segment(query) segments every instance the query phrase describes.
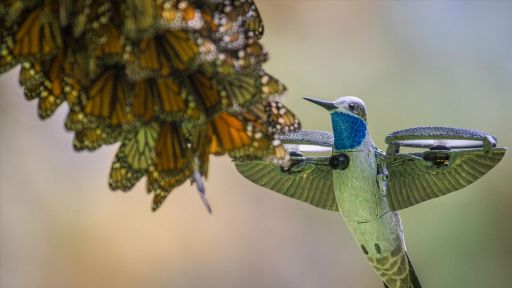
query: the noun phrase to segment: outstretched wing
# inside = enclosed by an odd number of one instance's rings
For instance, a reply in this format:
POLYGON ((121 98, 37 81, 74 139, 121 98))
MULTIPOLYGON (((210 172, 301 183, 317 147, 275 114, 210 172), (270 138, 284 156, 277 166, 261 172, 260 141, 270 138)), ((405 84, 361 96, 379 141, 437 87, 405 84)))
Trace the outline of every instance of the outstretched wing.
POLYGON ((506 148, 496 148, 496 138, 481 131, 439 127, 421 127, 394 132, 386 138, 386 143, 397 149, 388 149, 388 155, 384 156, 389 175, 389 180, 387 196, 391 210, 400 210, 428 200, 442 196, 465 187, 474 182, 494 167, 502 159, 506 152, 506 148), (399 153, 399 146, 430 149, 425 151, 416 153, 399 153))
POLYGON ((235 161, 235 165, 238 171, 245 177, 252 182, 256 184, 287 196, 326 210, 338 211, 333 186, 332 171, 328 163, 329 156, 303 156, 300 151, 294 150, 298 145, 313 145, 323 147, 331 147, 332 143, 332 134, 328 132, 318 131, 300 131, 291 133, 279 137, 282 142, 290 145, 285 145, 290 155, 290 166, 286 169, 279 165, 272 162, 259 160, 257 161, 235 161))

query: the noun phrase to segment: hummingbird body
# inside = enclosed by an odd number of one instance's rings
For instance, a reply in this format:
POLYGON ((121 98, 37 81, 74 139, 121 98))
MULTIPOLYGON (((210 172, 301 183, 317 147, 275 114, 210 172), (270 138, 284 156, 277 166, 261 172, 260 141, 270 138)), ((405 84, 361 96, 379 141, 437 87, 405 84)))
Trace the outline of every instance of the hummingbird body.
POLYGON ((343 112, 333 112, 331 116, 334 135, 334 142, 333 155, 344 153, 349 158, 349 164, 344 170, 333 170, 333 180, 335 196, 339 209, 345 221, 369 262, 387 286, 391 288, 406 288, 413 287, 409 278, 410 264, 408 260, 403 239, 403 234, 399 213, 390 210, 385 197, 385 183, 379 184, 378 178, 379 174, 376 157, 376 149, 366 128, 366 123, 352 118, 356 116, 338 115, 343 112), (358 135, 363 140, 357 140, 358 135))
POLYGON ((372 147, 367 147, 360 151, 348 151, 344 153, 350 158, 350 164, 345 170, 333 171, 333 180, 335 195, 340 212, 366 257, 368 261, 380 277, 390 288, 415 287, 410 285, 409 272, 411 268, 406 253, 400 217, 398 212, 390 210, 385 197, 382 193, 378 183, 376 157, 372 147))

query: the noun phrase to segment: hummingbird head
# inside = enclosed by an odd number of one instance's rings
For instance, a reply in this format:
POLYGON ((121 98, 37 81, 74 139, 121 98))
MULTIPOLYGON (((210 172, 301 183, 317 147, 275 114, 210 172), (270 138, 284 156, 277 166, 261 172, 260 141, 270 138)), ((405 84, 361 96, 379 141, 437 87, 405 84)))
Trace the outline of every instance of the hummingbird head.
POLYGON ((331 102, 310 98, 304 96, 304 99, 320 106, 327 110, 332 114, 338 112, 347 114, 352 115, 358 117, 367 122, 367 118, 366 107, 363 101, 357 97, 351 96, 345 96, 339 98, 333 102, 331 102))
POLYGON ((351 96, 346 96, 339 98, 333 102, 326 101, 309 98, 304 98, 304 99, 320 106, 329 111, 331 117, 334 139, 334 151, 340 151, 353 150, 361 145, 367 137, 367 116, 365 104, 361 99, 351 96))

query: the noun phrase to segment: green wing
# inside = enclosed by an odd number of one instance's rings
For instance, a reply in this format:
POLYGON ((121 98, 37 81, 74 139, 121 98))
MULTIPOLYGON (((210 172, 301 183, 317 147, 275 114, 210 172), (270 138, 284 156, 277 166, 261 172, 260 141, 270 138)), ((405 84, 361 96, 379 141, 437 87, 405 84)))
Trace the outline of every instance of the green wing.
POLYGON ((291 167, 293 171, 285 171, 279 165, 264 161, 247 161, 241 162, 235 161, 235 165, 238 171, 245 177, 252 182, 258 185, 269 189, 284 195, 310 204, 320 208, 334 211, 338 211, 334 192, 332 176, 332 171, 329 166, 323 167, 313 164, 301 164, 299 169, 291 167))
MULTIPOLYGON (((328 210, 338 211, 333 185, 332 171, 328 164, 328 157, 322 156, 316 156, 304 157, 297 151, 291 155, 291 164, 290 168, 286 169, 277 164, 271 162, 259 160, 255 161, 234 161, 237 171, 252 182, 258 185, 269 189, 284 195, 310 204, 317 207, 328 210)), ((292 144, 304 144, 328 147, 332 147, 332 133, 321 131, 299 131, 285 135, 279 138, 283 143, 292 144)))
POLYGON ((392 210, 400 210, 431 199, 445 195, 449 193, 463 188, 474 182, 485 174, 495 166, 504 156, 506 152, 506 148, 491 148, 489 152, 484 149, 477 149, 438 151, 426 151, 422 153, 400 154, 385 157, 386 164, 389 174, 388 190, 387 195, 389 205, 392 210))

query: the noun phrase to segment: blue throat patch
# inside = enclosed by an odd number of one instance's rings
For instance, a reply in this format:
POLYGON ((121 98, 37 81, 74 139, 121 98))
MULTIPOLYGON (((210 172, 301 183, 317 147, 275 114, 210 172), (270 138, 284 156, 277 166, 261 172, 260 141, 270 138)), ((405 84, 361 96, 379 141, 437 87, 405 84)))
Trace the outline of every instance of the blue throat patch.
POLYGON ((353 149, 361 145, 365 138, 367 130, 367 126, 363 119, 346 113, 340 112, 333 112, 329 114, 331 115, 332 125, 334 137, 334 146, 335 150, 348 150, 353 149))

